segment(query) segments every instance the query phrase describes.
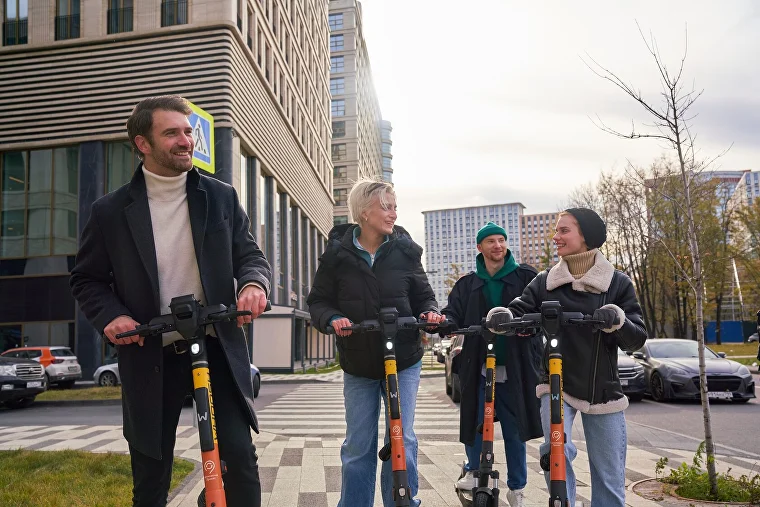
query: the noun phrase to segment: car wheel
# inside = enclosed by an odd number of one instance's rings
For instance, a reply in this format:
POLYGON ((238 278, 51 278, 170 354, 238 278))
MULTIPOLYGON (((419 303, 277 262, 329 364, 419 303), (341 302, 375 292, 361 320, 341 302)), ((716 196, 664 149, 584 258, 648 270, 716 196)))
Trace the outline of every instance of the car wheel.
POLYGON ((452 401, 457 403, 461 401, 461 387, 458 375, 452 373, 452 401))
POLYGON ((667 400, 664 381, 660 373, 655 371, 652 374, 650 381, 650 390, 652 397, 655 401, 662 402, 667 400))
POLYGON ((253 379, 253 392, 254 398, 258 397, 260 389, 261 383, 260 375, 256 374, 253 379))
POLYGON ((643 395, 641 394, 635 394, 633 395, 629 395, 628 397, 630 402, 638 402, 642 401, 643 397, 643 395))
POLYGON ((104 387, 111 386, 116 386, 118 383, 116 376, 113 372, 109 371, 104 371, 100 376, 98 382, 99 385, 104 387))

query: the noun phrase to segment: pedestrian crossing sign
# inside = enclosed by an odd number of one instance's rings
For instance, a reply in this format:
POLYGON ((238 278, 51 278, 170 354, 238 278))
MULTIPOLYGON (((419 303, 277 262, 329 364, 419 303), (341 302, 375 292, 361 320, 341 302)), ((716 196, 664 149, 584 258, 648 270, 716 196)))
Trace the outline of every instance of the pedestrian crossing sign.
POLYGON ((215 173, 214 152, 214 123, 213 116, 194 104, 188 101, 190 107, 192 112, 188 118, 193 131, 194 144, 193 157, 193 164, 200 169, 212 174, 215 173))

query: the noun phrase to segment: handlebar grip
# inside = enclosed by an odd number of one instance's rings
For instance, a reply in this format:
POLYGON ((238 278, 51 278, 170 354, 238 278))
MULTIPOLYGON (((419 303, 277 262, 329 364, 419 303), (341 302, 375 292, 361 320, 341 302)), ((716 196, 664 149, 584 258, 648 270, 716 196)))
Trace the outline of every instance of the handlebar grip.
POLYGON ((121 333, 115 335, 115 338, 119 339, 133 336, 138 335, 140 334, 140 330, 139 327, 134 330, 121 333))

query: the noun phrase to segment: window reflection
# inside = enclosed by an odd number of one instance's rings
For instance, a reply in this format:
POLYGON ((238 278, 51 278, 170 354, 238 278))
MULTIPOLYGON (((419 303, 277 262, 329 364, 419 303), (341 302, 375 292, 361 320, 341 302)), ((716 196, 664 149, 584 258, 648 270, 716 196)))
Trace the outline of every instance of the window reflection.
POLYGON ((138 164, 140 161, 133 149, 132 144, 128 141, 107 143, 106 147, 107 159, 107 172, 106 191, 111 192, 119 188, 130 181, 138 164))

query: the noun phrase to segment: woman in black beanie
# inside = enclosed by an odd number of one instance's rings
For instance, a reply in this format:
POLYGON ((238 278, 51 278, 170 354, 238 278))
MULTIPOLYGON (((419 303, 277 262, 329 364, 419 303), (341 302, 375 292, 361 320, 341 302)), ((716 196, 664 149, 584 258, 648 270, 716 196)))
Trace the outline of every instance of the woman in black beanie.
MULTIPOLYGON (((626 424, 624 414, 629 402, 622 391, 617 372, 617 348, 632 352, 642 347, 647 337, 640 307, 631 281, 627 275, 615 269, 599 250, 606 239, 606 225, 596 212, 586 208, 572 208, 560 213, 553 239, 561 261, 549 270, 540 273, 526 288, 521 296, 510 303, 509 308, 494 308, 488 316, 494 325, 524 314, 539 312, 543 301, 559 301, 565 312, 583 312, 607 323, 600 332, 586 327, 570 327, 563 330, 563 384, 566 443, 565 449, 568 499, 575 506, 576 480, 572 465, 578 451, 572 440, 572 425, 577 412, 581 413, 590 465, 591 485, 591 507, 625 507, 626 424), (618 325, 613 323, 618 316, 618 325)), ((541 400, 541 415, 545 441, 540 448, 541 455, 549 452, 550 421, 549 412, 548 358, 545 353, 542 384, 537 386, 536 393, 541 400)))

